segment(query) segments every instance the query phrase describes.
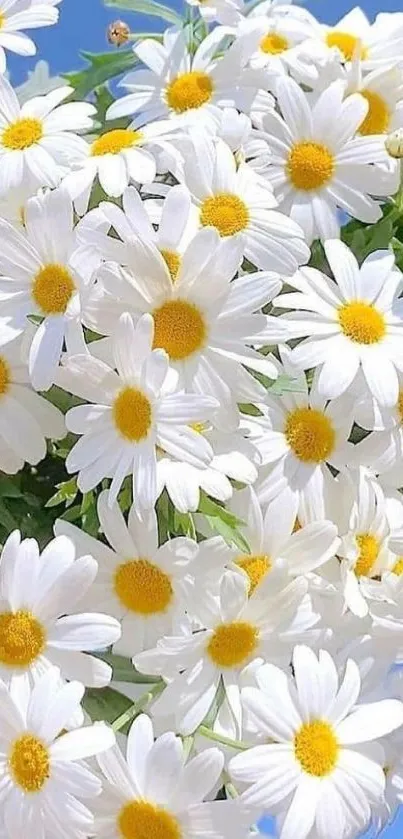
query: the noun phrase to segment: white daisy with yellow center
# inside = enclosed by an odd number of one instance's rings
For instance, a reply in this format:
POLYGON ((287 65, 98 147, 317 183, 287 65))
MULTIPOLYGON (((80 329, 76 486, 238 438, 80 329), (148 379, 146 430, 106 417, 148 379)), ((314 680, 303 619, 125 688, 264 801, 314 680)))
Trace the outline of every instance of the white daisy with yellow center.
POLYGON ((339 208, 355 218, 371 224, 381 217, 380 205, 371 196, 387 196, 396 192, 396 179, 388 174, 388 159, 383 140, 377 136, 355 136, 368 114, 369 103, 357 94, 345 97, 345 83, 336 81, 329 85, 313 103, 292 78, 280 78, 276 88, 281 115, 273 112, 266 115, 262 121, 272 153, 272 165, 268 172, 281 211, 302 225, 308 242, 316 238, 324 240, 338 237, 340 229, 339 208))
POLYGON ((61 536, 49 543, 41 554, 34 538, 22 540, 17 529, 7 539, 2 552, 0 571, 0 582, 2 594, 2 609, 0 613, 0 678, 8 683, 17 675, 26 685, 36 682, 40 675, 54 665, 60 667, 61 677, 70 679, 79 676, 81 681, 92 687, 106 686, 111 679, 111 668, 99 659, 86 654, 92 651, 106 648, 120 638, 120 625, 117 620, 104 614, 80 612, 79 602, 93 583, 98 569, 96 561, 88 555, 75 559, 75 548, 70 539, 61 536))
POLYGON ((134 506, 130 509, 127 525, 117 504, 108 507, 108 491, 103 491, 98 498, 98 515, 101 527, 110 547, 90 536, 66 521, 59 519, 55 525, 55 535, 67 535, 74 543, 79 555, 89 553, 97 560, 99 569, 98 575, 84 601, 85 607, 93 609, 104 608, 121 622, 122 636, 114 645, 114 653, 129 657, 156 644, 159 637, 172 631, 175 619, 185 614, 196 578, 199 586, 204 572, 201 563, 197 563, 197 544, 188 538, 180 537, 172 539, 159 547, 157 520, 154 511, 139 517, 134 506))
POLYGON ((58 10, 51 4, 43 0, 29 0, 21 7, 20 0, 0 0, 0 73, 6 73, 6 49, 21 56, 31 56, 36 54, 36 46, 33 40, 26 35, 22 30, 37 28, 57 23, 59 15, 58 10))
POLYGON ((223 823, 236 839, 241 839, 245 834, 246 819, 240 816, 239 809, 233 801, 214 801, 211 792, 218 783, 224 763, 223 753, 217 748, 210 748, 191 758, 186 758, 183 741, 171 731, 167 731, 154 741, 153 725, 149 717, 143 714, 136 718, 129 732, 126 760, 116 746, 99 756, 98 763, 107 783, 102 797, 95 807, 95 822, 97 834, 107 839, 189 839, 197 835, 200 839, 217 838, 223 835, 223 823))
POLYGON ((327 258, 335 280, 313 268, 301 269, 292 280, 292 284, 298 291, 278 297, 275 305, 294 310, 284 316, 290 327, 290 338, 309 336, 296 347, 292 354, 293 363, 300 369, 318 368, 317 387, 323 398, 333 399, 341 395, 350 387, 359 371, 363 373, 364 384, 382 407, 395 406, 399 396, 398 371, 403 369, 403 304, 398 298, 401 291, 402 275, 395 265, 393 252, 385 250, 372 252, 360 266, 350 249, 338 240, 328 240, 324 245, 327 258))
POLYGON ((76 133, 91 128, 93 124, 92 118, 96 110, 94 106, 85 102, 71 102, 67 104, 61 104, 73 92, 73 88, 68 86, 60 87, 43 96, 35 97, 20 106, 17 96, 7 79, 2 75, 0 79, 0 114, 1 120, 0 143, 0 195, 4 195, 12 188, 17 188, 23 184, 32 188, 32 194, 41 186, 56 187, 73 162, 85 155, 86 141, 76 133))
MULTIPOLYGON (((376 69, 367 74, 363 74, 361 61, 353 61, 348 76, 348 93, 358 92, 368 102, 368 113, 358 129, 358 134, 362 136, 389 134, 403 126, 403 91, 402 74, 399 66, 395 66, 376 69)), ((399 176, 397 172, 396 190, 397 192, 399 176)))
POLYGON ((161 637, 155 648, 134 656, 133 662, 138 670, 147 674, 161 675, 169 680, 167 687, 153 705, 153 715, 158 716, 175 715, 175 729, 183 735, 192 734, 202 722, 210 707, 222 681, 225 693, 225 701, 218 718, 221 730, 229 737, 238 738, 242 729, 242 712, 240 702, 240 685, 247 667, 260 657, 274 657, 286 666, 295 639, 316 622, 317 616, 310 610, 306 609, 301 622, 298 611, 307 590, 307 583, 301 576, 290 582, 286 573, 280 568, 273 571, 249 597, 249 584, 243 574, 227 571, 221 578, 218 597, 215 584, 199 592, 194 612, 201 629, 192 635, 184 633, 161 637))
POLYGON ((260 745, 231 758, 229 771, 234 783, 240 782, 245 790, 241 796, 242 806, 264 812, 287 808, 279 833, 281 839, 290 839, 294 836, 306 839, 314 828, 317 839, 334 839, 341 835, 352 835, 365 830, 371 818, 371 806, 381 805, 385 786, 385 778, 382 765, 376 762, 378 753, 368 758, 364 744, 378 739, 400 727, 403 721, 403 704, 399 700, 387 699, 357 707, 361 684, 359 669, 354 661, 348 659, 343 679, 339 677, 336 667, 329 653, 322 650, 318 656, 306 646, 296 646, 293 657, 293 679, 271 664, 264 664, 258 688, 245 688, 242 694, 243 705, 254 718, 267 745, 260 745))
POLYGON ((250 59, 250 65, 255 68, 267 68, 270 74, 283 74, 291 70, 295 79, 308 83, 317 77, 317 69, 311 57, 310 66, 306 60, 300 60, 300 46, 309 38, 316 37, 317 23, 307 10, 284 3, 267 3, 263 2, 256 5, 238 25, 237 32, 241 33, 253 22, 262 29, 257 49, 250 59))
POLYGON ((39 836, 50 835, 55 831, 60 835, 82 836, 82 830, 87 835, 93 833, 93 801, 102 791, 101 780, 84 761, 112 748, 116 739, 111 728, 101 722, 66 733, 70 720, 82 713, 80 704, 84 694, 84 686, 75 680, 64 686, 57 668, 52 667, 46 674, 42 673, 35 686, 30 690, 16 679, 8 692, 5 683, 0 681, 0 760, 2 768, 2 781, 0 799, 2 818, 14 835, 23 835, 27 824, 34 824, 39 836), (55 809, 55 798, 60 802, 55 809))
MULTIPOLYGON (((319 24, 317 35, 321 40, 323 52, 336 51, 342 64, 348 64, 356 58, 360 58, 365 72, 390 66, 400 60, 403 47, 403 31, 399 15, 379 13, 372 25, 363 11, 358 5, 344 16, 333 26, 319 24)), ((307 50, 311 46, 308 41, 307 50)))
POLYGON ((133 475, 133 495, 137 509, 149 509, 154 506, 157 496, 156 464, 157 448, 162 449, 203 468, 212 460, 213 452, 207 441, 190 427, 191 422, 204 421, 214 413, 218 403, 209 396, 194 396, 177 390, 177 377, 170 368, 167 353, 160 349, 152 349, 155 336, 153 319, 147 314, 140 318, 135 328, 132 318, 126 313, 121 316, 112 342, 113 360, 110 366, 89 353, 69 356, 55 377, 60 386, 90 403, 70 409, 65 417, 68 430, 82 436, 66 457, 66 468, 71 473, 78 472, 78 487, 85 493, 97 486, 104 478, 113 477, 108 497, 110 505, 115 501, 126 475, 133 475))

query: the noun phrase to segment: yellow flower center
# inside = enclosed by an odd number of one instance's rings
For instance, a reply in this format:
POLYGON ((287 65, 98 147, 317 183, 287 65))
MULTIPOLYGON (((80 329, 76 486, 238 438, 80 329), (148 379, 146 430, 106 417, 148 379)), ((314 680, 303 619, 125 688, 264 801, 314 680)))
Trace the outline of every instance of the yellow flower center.
POLYGON ((385 321, 383 315, 371 304, 360 301, 352 301, 341 306, 338 311, 338 319, 344 335, 354 342, 357 343, 368 345, 380 342, 385 335, 386 329, 385 321))
POLYGON ((362 576, 370 576, 379 554, 380 544, 374 535, 367 533, 355 535, 356 541, 359 551, 354 570, 357 577, 362 576))
POLYGON ((172 360, 177 361, 185 359, 201 349, 204 345, 207 337, 207 329, 204 317, 199 308, 184 299, 168 300, 153 312, 155 330, 153 348, 163 348, 172 360))
POLYGON ((306 773, 318 777, 322 777, 330 774, 335 767, 337 761, 339 750, 339 745, 332 727, 329 723, 321 720, 315 720, 303 724, 295 736, 294 741, 294 750, 295 756, 306 773))
POLYGON ((399 393, 397 405, 398 413, 400 422, 403 423, 403 390, 400 390, 399 393))
POLYGON ((252 594, 255 589, 270 570, 272 564, 269 556, 264 554, 260 555, 244 555, 237 558, 236 563, 245 573, 249 579, 249 593, 252 594))
POLYGON ((199 108, 211 100, 213 92, 213 83, 209 75, 203 72, 197 71, 189 71, 178 76, 169 83, 166 89, 166 100, 169 107, 177 113, 182 113, 191 109, 195 109, 199 108))
POLYGON ((225 237, 234 235, 242 231, 247 227, 249 220, 249 212, 247 207, 243 201, 237 196, 229 193, 221 193, 208 198, 203 201, 200 212, 200 221, 203 226, 211 226, 216 228, 221 236, 225 237))
POLYGON ((9 388, 10 383, 11 379, 10 370, 8 363, 1 355, 0 358, 0 396, 6 394, 9 388))
POLYGON ((289 177, 294 187, 299 190, 308 191, 319 189, 328 183, 331 179, 334 173, 335 163, 334 156, 327 147, 322 144, 308 141, 302 141, 294 145, 289 154, 286 166, 289 177))
POLYGON ((156 565, 143 558, 138 558, 119 565, 115 572, 114 583, 115 592, 124 607, 131 611, 144 615, 149 615, 166 611, 172 599, 173 591, 169 576, 156 565))
POLYGON ((8 612, 0 613, 0 664, 20 668, 25 668, 35 661, 45 648, 46 640, 45 630, 41 624, 30 611, 20 610, 15 613, 8 612))
POLYGON ((174 283, 177 278, 178 273, 181 265, 181 258, 177 252, 162 248, 160 252, 167 266, 173 283, 174 283))
POLYGON ((283 36, 275 32, 270 32, 264 36, 260 42, 260 49, 266 54, 271 54, 275 55, 280 54, 285 51, 289 48, 289 44, 287 39, 283 36))
POLYGON ((297 458, 306 463, 320 463, 327 460, 334 448, 335 442, 335 431, 329 418, 321 411, 309 408, 298 408, 288 414, 284 431, 287 442, 297 458))
POLYGON ((118 816, 118 826, 121 836, 125 839, 181 839, 182 833, 176 818, 164 809, 142 800, 128 802, 123 806, 118 816))
POLYGON ((19 119, 9 125, 2 133, 2 143, 7 149, 20 151, 28 148, 38 142, 43 137, 43 126, 41 120, 34 118, 29 117, 19 119))
POLYGON ((232 668, 243 664, 256 650, 258 642, 258 631, 256 627, 249 623, 240 621, 220 625, 215 631, 208 644, 207 651, 214 664, 222 668, 232 668))
MULTIPOLYGON (((346 61, 351 61, 358 45, 359 45, 360 39, 348 33, 342 31, 334 30, 327 34, 326 41, 327 46, 331 48, 336 47, 339 49, 346 61)), ((361 45, 359 52, 359 57, 364 60, 367 56, 367 50, 365 46, 361 45)))
POLYGON ((359 134, 364 135, 382 134, 387 133, 389 128, 391 115, 387 104, 383 98, 378 93, 368 90, 360 91, 360 95, 368 102, 369 107, 367 115, 359 127, 359 134))
POLYGON ((35 302, 44 315, 61 314, 65 312, 75 290, 75 285, 71 275, 67 268, 62 265, 56 264, 49 264, 40 269, 33 280, 32 295, 35 302))
POLYGON ((401 576, 403 573, 403 557, 399 557, 395 563, 392 569, 392 572, 398 576, 401 576))
POLYGON ((91 156, 102 156, 108 154, 118 154, 123 150, 128 149, 138 144, 143 139, 143 132, 129 129, 116 129, 107 132, 99 137, 92 143, 90 151, 91 156))
POLYGON ((50 762, 48 750, 36 736, 26 733, 17 739, 12 746, 8 761, 10 772, 16 784, 26 793, 37 793, 42 789, 46 782, 50 777, 50 762))
POLYGON ((6 15, 2 12, 0 12, 0 29, 3 28, 4 24, 6 20, 6 15))
POLYGON ((122 436, 131 442, 138 442, 146 437, 150 429, 152 422, 152 409, 150 401, 144 393, 136 388, 132 387, 125 387, 118 395, 115 400, 113 407, 113 416, 115 425, 122 436))

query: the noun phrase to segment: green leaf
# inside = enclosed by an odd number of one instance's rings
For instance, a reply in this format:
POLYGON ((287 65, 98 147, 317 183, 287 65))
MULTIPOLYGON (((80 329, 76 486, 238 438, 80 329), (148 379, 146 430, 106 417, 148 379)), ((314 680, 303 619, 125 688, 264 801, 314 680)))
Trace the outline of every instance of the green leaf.
POLYGON ((75 89, 75 98, 82 99, 89 93, 103 84, 108 80, 117 76, 134 67, 139 61, 131 49, 118 52, 111 52, 96 54, 84 51, 79 54, 88 62, 90 66, 78 71, 65 74, 65 76, 69 82, 75 89))
POLYGON ((76 497, 78 491, 76 477, 56 485, 58 490, 49 500, 44 506, 48 508, 56 506, 64 502, 68 507, 72 504, 76 497))
POLYGON ((128 682, 142 684, 154 684, 159 681, 159 677, 144 675, 138 672, 133 665, 130 659, 109 653, 105 653, 99 656, 100 658, 111 666, 113 671, 113 679, 116 681, 128 682))
POLYGON ((10 512, 5 504, 1 498, 0 500, 0 524, 3 525, 7 532, 10 532, 18 528, 18 523, 10 512))
POLYGON ((17 498, 25 497, 17 483, 17 477, 13 479, 3 475, 0 479, 0 497, 17 498))
POLYGON ((211 528, 223 538, 229 545, 233 545, 245 553, 249 553, 249 547, 247 541, 239 530, 240 526, 245 524, 233 514, 227 510, 204 493, 201 494, 198 512, 204 514, 211 528))
POLYGON ((84 710, 90 715, 92 721, 103 721, 111 723, 119 716, 130 708, 132 704, 132 700, 109 687, 98 689, 87 689, 83 701, 84 710))
POLYGON ((294 378, 284 374, 279 376, 269 387, 268 389, 271 394, 278 395, 288 392, 296 392, 301 393, 305 392, 304 377, 294 378))
POLYGON ((103 0, 106 6, 158 17, 170 23, 178 26, 182 26, 182 19, 173 9, 160 3, 155 2, 155 0, 103 0))

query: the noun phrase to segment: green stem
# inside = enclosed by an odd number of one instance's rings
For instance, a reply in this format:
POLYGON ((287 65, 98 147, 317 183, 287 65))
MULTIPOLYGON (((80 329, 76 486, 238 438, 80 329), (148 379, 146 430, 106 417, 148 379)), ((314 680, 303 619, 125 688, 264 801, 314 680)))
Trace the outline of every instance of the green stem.
POLYGON ((215 732, 203 725, 202 725, 197 729, 197 733, 198 733, 207 738, 238 750, 246 750, 250 748, 250 745, 243 741, 231 739, 215 732))
POLYGON ((165 687, 165 683, 161 681, 156 684, 148 691, 144 693, 122 714, 113 722, 112 727, 115 732, 119 731, 121 729, 135 717, 148 705, 150 701, 161 693, 165 687))

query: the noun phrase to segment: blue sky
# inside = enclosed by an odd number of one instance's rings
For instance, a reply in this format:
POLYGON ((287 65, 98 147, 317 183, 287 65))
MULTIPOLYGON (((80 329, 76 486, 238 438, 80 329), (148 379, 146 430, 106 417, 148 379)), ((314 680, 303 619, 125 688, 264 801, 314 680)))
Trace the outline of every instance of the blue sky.
MULTIPOLYGON (((122 17, 130 24, 132 31, 149 31, 161 29, 157 18, 147 19, 146 17, 104 7, 102 0, 62 0, 60 8, 60 21, 58 26, 32 32, 38 48, 38 56, 30 59, 14 57, 9 55, 8 64, 13 84, 17 85, 25 81, 27 72, 33 68, 38 57, 48 60, 52 75, 60 74, 80 67, 82 63, 78 54, 80 49, 96 52, 109 50, 105 35, 108 24, 117 18, 122 17)), ((325 22, 334 23, 344 14, 356 4, 350 0, 307 0, 306 7, 325 22)), ((402 0, 362 0, 360 5, 371 19, 378 11, 402 11, 402 0)), ((403 835, 403 809, 399 814, 394 824, 383 833, 382 839, 400 839, 403 835)), ((163 0, 166 4, 178 10, 182 8, 182 0, 163 0)), ((262 826, 269 831, 272 824, 268 821, 262 826)))

